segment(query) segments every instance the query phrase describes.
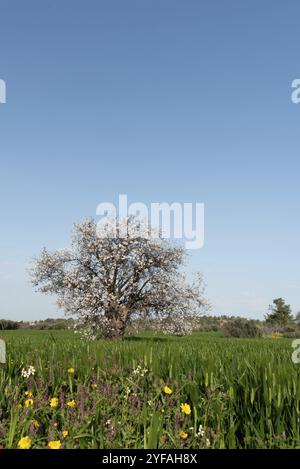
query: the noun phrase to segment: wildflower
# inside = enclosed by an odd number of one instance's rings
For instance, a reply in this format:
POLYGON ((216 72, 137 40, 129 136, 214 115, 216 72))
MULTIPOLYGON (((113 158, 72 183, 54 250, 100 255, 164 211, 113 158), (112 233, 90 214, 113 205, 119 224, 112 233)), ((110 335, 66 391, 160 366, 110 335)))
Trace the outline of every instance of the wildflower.
POLYGON ((169 395, 172 394, 172 390, 167 386, 164 386, 163 390, 165 394, 169 395))
POLYGON ((200 423, 198 430, 198 431, 195 436, 198 437, 203 437, 205 433, 205 431, 204 431, 202 426, 200 423))
POLYGON ((179 436, 181 439, 185 439, 189 436, 188 435, 186 432, 182 431, 179 432, 179 436))
POLYGON ((276 333, 273 333, 271 337, 273 338, 271 339, 280 339, 282 336, 282 334, 278 332, 274 332, 276 333))
POLYGON ((24 367, 21 371, 21 376, 25 378, 29 378, 30 376, 34 376, 34 375, 36 371, 34 367, 33 366, 29 366, 27 370, 24 367))
POLYGON ((48 443, 48 447, 51 449, 59 449, 61 448, 61 444, 60 440, 53 440, 48 443))
POLYGON ((74 400, 70 400, 72 401, 67 402, 67 406, 71 408, 74 408, 76 405, 76 401, 74 400))
POLYGON ((137 375, 140 374, 141 367, 139 364, 135 370, 133 370, 133 374, 137 375))
POLYGON ((58 402, 59 402, 57 397, 54 397, 50 399, 50 407, 54 408, 58 406, 58 402))
POLYGON ((96 383, 92 383, 91 387, 93 388, 91 389, 97 389, 97 384, 96 383))
POLYGON ((68 431, 67 430, 63 430, 62 433, 62 434, 65 439, 68 435, 68 431))
POLYGON ((18 447, 21 449, 30 449, 31 445, 31 440, 29 436, 27 436, 22 438, 21 438, 18 443, 18 447))
POLYGON ((133 374, 136 375, 140 375, 141 377, 145 377, 144 376, 148 371, 148 369, 144 368, 143 370, 142 368, 139 364, 135 370, 133 370, 133 374))
POLYGON ((184 414, 189 415, 191 414, 191 409, 190 405, 186 403, 182 403, 180 406, 181 410, 184 414))
POLYGON ((25 394, 25 396, 30 397, 34 396, 33 395, 32 391, 26 391, 25 394))
POLYGON ((30 399, 25 400, 25 407, 27 408, 33 405, 33 399, 30 398, 30 399))
POLYGON ((40 425, 39 422, 35 419, 33 420, 31 421, 33 422, 31 422, 35 429, 38 429, 40 425))
POLYGON ((68 373, 70 374, 74 374, 75 370, 75 369, 71 367, 71 368, 68 369, 68 373))

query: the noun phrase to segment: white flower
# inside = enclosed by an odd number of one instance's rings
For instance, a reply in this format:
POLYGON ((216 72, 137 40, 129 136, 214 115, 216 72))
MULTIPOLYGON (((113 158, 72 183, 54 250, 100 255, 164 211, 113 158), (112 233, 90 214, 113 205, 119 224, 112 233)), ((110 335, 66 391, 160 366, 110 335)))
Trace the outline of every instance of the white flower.
POLYGON ((29 366, 27 370, 24 368, 22 368, 21 372, 21 376, 27 379, 31 376, 34 376, 36 371, 34 367, 33 366, 29 366))
POLYGON ((142 370, 142 368, 139 364, 135 370, 133 370, 133 374, 135 375, 139 375, 143 377, 144 377, 144 376, 148 371, 148 369, 144 368, 142 370))
POLYGON ((203 437, 205 434, 205 432, 202 425, 200 423, 198 430, 198 431, 195 436, 198 437, 203 437))
POLYGON ((135 370, 133 370, 133 374, 137 375, 141 374, 140 373, 141 368, 139 364, 135 370))

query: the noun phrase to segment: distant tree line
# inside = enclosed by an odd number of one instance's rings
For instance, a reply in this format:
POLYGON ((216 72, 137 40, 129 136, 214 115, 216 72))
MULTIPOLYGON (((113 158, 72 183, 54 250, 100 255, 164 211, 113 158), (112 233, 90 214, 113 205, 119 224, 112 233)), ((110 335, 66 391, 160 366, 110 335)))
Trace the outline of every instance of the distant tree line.
POLYGON ((28 322, 30 321, 16 321, 5 319, 0 319, 0 330, 8 330, 25 329, 48 330, 63 330, 67 329, 72 328, 73 324, 73 319, 56 318, 48 318, 44 320, 39 320, 28 322))
MULTIPOLYGON (((167 334, 174 335, 189 335, 192 331, 205 332, 221 332, 225 337, 246 338, 250 338, 273 335, 280 335, 291 338, 300 337, 300 313, 293 317, 290 304, 286 304, 285 299, 279 298, 275 298, 271 307, 268 313, 263 320, 256 320, 240 317, 223 315, 219 316, 207 315, 191 317, 186 330, 180 327, 175 330, 167 324, 165 328, 167 334)), ((19 322, 6 319, 0 319, 0 330, 32 329, 41 330, 64 330, 74 328, 75 321, 71 318, 67 319, 63 318, 48 318, 31 322, 21 321, 19 322)), ((138 317, 131 320, 127 332, 128 335, 134 335, 140 332, 147 331, 160 333, 163 329, 161 326, 162 319, 145 317, 138 317)))

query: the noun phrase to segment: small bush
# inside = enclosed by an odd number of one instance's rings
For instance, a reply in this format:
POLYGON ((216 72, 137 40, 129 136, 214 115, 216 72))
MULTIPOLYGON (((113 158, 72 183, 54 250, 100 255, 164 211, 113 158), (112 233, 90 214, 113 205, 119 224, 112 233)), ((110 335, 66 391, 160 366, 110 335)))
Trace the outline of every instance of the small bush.
POLYGON ((0 319, 0 330, 15 330, 19 328, 19 326, 18 322, 10 320, 2 319, 0 319))
POLYGON ((248 338, 261 337, 261 330, 255 321, 241 318, 237 318, 235 319, 224 323, 222 329, 225 337, 248 338))
POLYGON ((285 338, 289 338, 293 339, 296 338, 300 338, 300 331, 298 328, 298 331, 285 332, 281 335, 285 338))

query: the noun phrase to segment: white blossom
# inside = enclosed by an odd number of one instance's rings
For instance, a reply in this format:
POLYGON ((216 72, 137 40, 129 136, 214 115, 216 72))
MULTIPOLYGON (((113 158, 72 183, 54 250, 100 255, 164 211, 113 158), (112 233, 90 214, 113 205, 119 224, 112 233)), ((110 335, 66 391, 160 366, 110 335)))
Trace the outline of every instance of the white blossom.
POLYGON ((136 369, 133 370, 133 374, 136 375, 143 377, 145 376, 145 375, 148 371, 148 369, 144 368, 142 368, 139 364, 136 369))
POLYGON ((200 423, 198 430, 198 432, 194 435, 197 437, 203 437, 205 434, 205 432, 202 425, 200 423))
POLYGON ((27 379, 31 376, 34 376, 36 371, 34 367, 33 366, 29 366, 28 369, 22 368, 21 372, 21 376, 27 379))
POLYGON ((35 261, 31 274, 33 283, 43 294, 56 294, 58 306, 68 314, 77 316, 76 328, 87 338, 95 339, 101 337, 116 339, 123 337, 126 329, 134 317, 158 318, 162 327, 167 333, 183 335, 191 332, 190 319, 201 312, 207 305, 203 295, 203 285, 201 275, 190 285, 185 276, 180 270, 186 257, 184 248, 162 238, 141 237, 134 227, 137 224, 133 216, 124 221, 113 225, 113 233, 108 222, 103 228, 104 232, 99 235, 95 221, 87 220, 74 226, 71 248, 58 251, 50 252, 45 248, 35 261), (122 237, 114 236, 115 229, 122 231, 122 237))

